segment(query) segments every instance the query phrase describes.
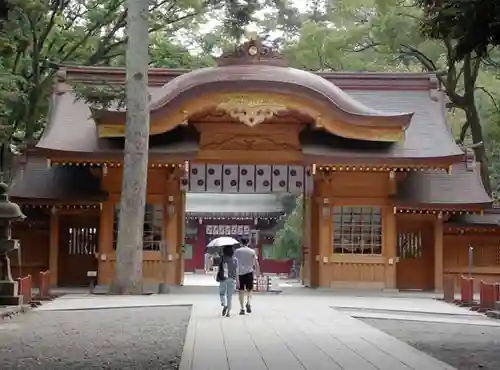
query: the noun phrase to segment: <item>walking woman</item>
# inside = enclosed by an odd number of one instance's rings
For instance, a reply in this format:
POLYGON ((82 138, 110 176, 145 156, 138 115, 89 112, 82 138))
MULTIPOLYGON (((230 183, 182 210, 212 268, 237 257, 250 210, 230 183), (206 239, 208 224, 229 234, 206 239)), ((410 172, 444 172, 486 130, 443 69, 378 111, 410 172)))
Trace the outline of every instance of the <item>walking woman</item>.
POLYGON ((217 280, 219 283, 219 292, 222 309, 222 316, 229 317, 231 312, 233 295, 236 288, 238 272, 238 260, 233 256, 234 252, 233 246, 225 246, 223 248, 217 275, 217 280))

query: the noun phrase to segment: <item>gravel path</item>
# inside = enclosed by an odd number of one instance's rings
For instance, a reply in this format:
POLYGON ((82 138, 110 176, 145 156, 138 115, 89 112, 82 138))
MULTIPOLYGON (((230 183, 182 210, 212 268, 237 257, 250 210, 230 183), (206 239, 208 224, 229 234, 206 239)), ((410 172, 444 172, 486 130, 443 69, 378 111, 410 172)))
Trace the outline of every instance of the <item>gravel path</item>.
POLYGON ((190 314, 191 307, 132 308, 74 311, 36 311, 8 320, 0 320, 0 369, 38 370, 107 369, 160 369, 171 370, 178 369, 190 314))
POLYGON ((476 326, 471 325, 416 322, 395 320, 361 319, 366 323, 375 327, 442 361, 447 363, 459 370, 481 369, 486 370, 500 370, 500 328, 496 327, 476 326))

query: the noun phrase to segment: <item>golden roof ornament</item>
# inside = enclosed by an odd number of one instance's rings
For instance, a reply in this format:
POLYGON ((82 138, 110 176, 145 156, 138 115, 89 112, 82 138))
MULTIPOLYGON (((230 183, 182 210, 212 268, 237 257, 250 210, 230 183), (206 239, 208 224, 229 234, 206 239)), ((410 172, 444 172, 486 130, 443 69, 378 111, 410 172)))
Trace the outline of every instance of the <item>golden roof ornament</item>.
POLYGON ((264 44, 262 39, 258 37, 257 33, 253 32, 247 33, 248 41, 238 46, 233 50, 223 53, 221 57, 217 58, 217 62, 219 66, 244 65, 250 65, 257 64, 278 66, 287 67, 288 63, 273 46, 264 44))

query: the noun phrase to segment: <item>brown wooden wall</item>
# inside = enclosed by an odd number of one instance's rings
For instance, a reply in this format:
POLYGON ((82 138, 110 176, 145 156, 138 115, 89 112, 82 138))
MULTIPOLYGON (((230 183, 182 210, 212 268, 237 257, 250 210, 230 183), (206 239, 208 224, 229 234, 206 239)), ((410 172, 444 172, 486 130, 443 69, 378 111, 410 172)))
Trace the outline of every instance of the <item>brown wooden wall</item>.
POLYGON ((492 282, 500 283, 500 230, 493 233, 482 233, 465 232, 464 234, 456 233, 446 233, 444 237, 444 274, 454 276, 457 286, 461 274, 467 275, 469 270, 468 265, 468 249, 470 244, 474 248, 473 255, 473 263, 472 272, 478 283, 481 280, 492 282))
MULTIPOLYGON (((180 184, 178 176, 171 176, 173 168, 150 168, 148 172, 147 197, 146 201, 150 203, 163 204, 170 202, 175 203, 175 214, 169 216, 165 211, 164 237, 167 250, 165 255, 159 251, 144 251, 143 256, 143 273, 145 282, 164 282, 168 284, 179 284, 181 279, 181 250, 182 240, 178 226, 182 223, 181 219, 183 212, 183 200, 180 190, 180 184)), ((110 194, 108 201, 103 204, 100 227, 99 252, 99 283, 107 285, 112 282, 116 260, 116 253, 113 249, 113 225, 115 204, 119 203, 122 183, 122 168, 110 168, 107 174, 102 176, 102 189, 110 194)))
POLYGON ((13 224, 12 233, 12 238, 20 240, 20 248, 21 262, 19 264, 18 253, 14 251, 8 255, 11 261, 12 273, 14 278, 31 274, 35 284, 39 284, 39 272, 49 268, 49 245, 50 241, 49 220, 50 215, 38 213, 34 216, 29 218, 23 222, 13 224))
MULTIPOLYGON (((319 241, 321 245, 319 266, 321 270, 320 286, 327 287, 354 288, 369 288, 380 289, 385 288, 392 267, 388 265, 388 254, 384 249, 380 255, 350 255, 333 253, 333 216, 332 212, 326 220, 321 214, 323 205, 319 204, 315 212, 320 213, 319 220, 320 234, 324 237, 319 241)), ((392 188, 388 173, 360 172, 333 172, 326 179, 315 182, 315 199, 328 199, 332 207, 339 206, 377 206, 382 208, 383 215, 382 219, 383 226, 382 245, 388 247, 390 238, 386 235, 386 225, 390 218, 395 217, 389 203, 388 198, 392 188)))

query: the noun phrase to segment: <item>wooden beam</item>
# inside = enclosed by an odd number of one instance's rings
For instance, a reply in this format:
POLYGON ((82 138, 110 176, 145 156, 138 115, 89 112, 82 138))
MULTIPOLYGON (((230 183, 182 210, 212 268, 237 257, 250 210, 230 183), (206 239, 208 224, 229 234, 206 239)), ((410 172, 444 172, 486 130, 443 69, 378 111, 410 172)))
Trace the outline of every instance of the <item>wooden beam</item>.
POLYGON ((397 234, 396 217, 393 206, 383 208, 382 240, 383 249, 382 252, 386 260, 385 283, 385 289, 397 289, 397 234))
POLYGON ((442 291, 443 287, 443 221, 442 217, 438 217, 435 221, 434 226, 434 289, 438 292, 442 291))
POLYGON ((50 221, 49 251, 49 262, 50 278, 50 282, 51 286, 58 286, 58 277, 59 243, 59 214, 57 208, 52 208, 51 212, 50 221))

